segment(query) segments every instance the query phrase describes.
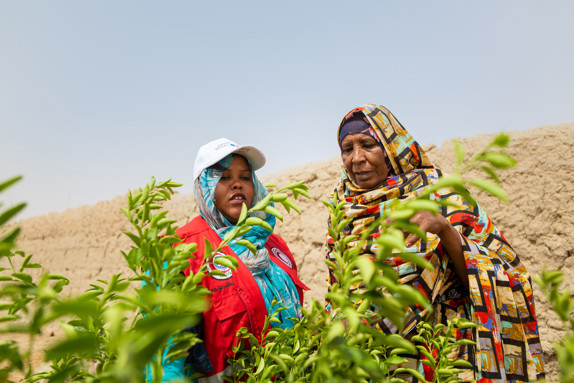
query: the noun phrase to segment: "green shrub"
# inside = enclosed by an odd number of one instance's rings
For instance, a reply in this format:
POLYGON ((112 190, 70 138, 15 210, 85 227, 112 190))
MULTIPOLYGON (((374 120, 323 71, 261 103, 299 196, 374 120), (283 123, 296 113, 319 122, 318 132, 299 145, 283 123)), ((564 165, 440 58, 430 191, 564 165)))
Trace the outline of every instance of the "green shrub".
POLYGON ((555 341, 554 345, 560 369, 560 381, 564 383, 574 382, 574 300, 573 293, 567 289, 560 290, 561 286, 564 281, 564 274, 561 270, 548 271, 544 268, 541 275, 533 277, 535 281, 541 288, 553 310, 561 320, 565 334, 555 341))
MULTIPOLYGON (((134 382, 143 380, 144 367, 148 366, 155 381, 160 383, 162 374, 161 358, 175 359, 184 356, 188 348, 201 341, 194 333, 182 331, 197 324, 203 311, 208 307, 208 292, 200 283, 205 276, 219 271, 209 271, 206 266, 186 278, 181 272, 189 266, 188 259, 196 248, 195 244, 175 246, 179 241, 168 212, 161 209, 162 202, 170 199, 177 184, 170 181, 157 183, 153 177, 149 184, 130 195, 124 212, 133 229, 125 234, 134 242, 130 250, 122 253, 133 274, 129 277, 116 274, 109 280, 98 280, 84 293, 76 297, 63 299, 61 293, 68 281, 64 276, 45 273, 36 280, 26 271, 42 266, 32 262, 32 256, 15 249, 19 228, 10 229, 0 238, 0 261, 10 266, 0 269, 0 334, 27 334, 29 341, 25 350, 15 341, 0 341, 0 383, 8 380, 17 371, 28 381, 134 382), (45 325, 59 321, 65 335, 46 351, 46 360, 51 363, 47 371, 35 372, 30 360, 34 341, 45 325), (167 343, 174 344, 166 355, 167 343)), ((372 302, 383 308, 380 313, 401 329, 404 310, 410 304, 430 305, 416 289, 398 283, 396 274, 384 260, 404 245, 403 229, 418 233, 409 220, 419 209, 436 210, 436 203, 429 200, 428 193, 416 200, 395 206, 392 223, 382 219, 373 224, 381 226, 377 259, 358 257, 355 250, 345 250, 345 243, 356 238, 341 237, 335 245, 334 256, 338 263, 331 264, 340 279, 327 296, 334 307, 331 313, 326 312, 321 302, 312 301, 304 311, 304 318, 289 329, 271 328, 270 323, 277 320, 275 313, 268 318, 263 343, 244 330, 239 332, 232 379, 255 382, 274 381, 299 382, 361 382, 382 381, 399 382, 404 374, 411 374, 424 381, 419 372, 401 366, 409 354, 425 353, 427 365, 435 370, 435 381, 457 381, 456 372, 465 362, 453 360, 449 352, 462 341, 452 336, 456 328, 464 328, 473 325, 463 321, 433 327, 423 321, 410 341, 397 335, 387 335, 370 327, 367 309, 372 302), (361 292, 350 292, 349 286, 359 280, 365 287, 361 292)), ((473 185, 503 200, 508 199, 500 187, 496 169, 511 167, 515 162, 502 150, 508 143, 508 136, 500 135, 483 151, 465 162, 465 151, 455 142, 456 168, 452 176, 444 177, 435 188, 450 187, 467 196, 466 186, 473 185), (479 179, 465 180, 462 175, 470 169, 482 169, 495 183, 479 179)), ((565 381, 571 381, 574 350, 572 310, 574 304, 568 292, 559 293, 557 289, 562 277, 552 272, 543 274, 540 282, 554 308, 567 326, 568 335, 556 346, 565 381)), ((221 248, 255 225, 265 225, 265 221, 249 216, 250 211, 261 210, 282 219, 282 214, 269 203, 283 204, 284 209, 300 211, 288 194, 308 196, 307 187, 298 182, 270 193, 268 197, 249 210, 244 208, 236 228, 225 236, 221 248)), ((337 239, 346 223, 342 207, 326 204, 335 218, 331 236, 337 239)), ((0 227, 25 207, 21 204, 0 213, 0 227)), ((218 261, 233 269, 236 265, 233 257, 218 257, 218 261)), ((18 177, 0 184, 0 192, 18 181, 18 177)), ((405 256, 406 260, 430 267, 423 259, 405 256)), ((219 250, 206 246, 206 258, 219 250)))

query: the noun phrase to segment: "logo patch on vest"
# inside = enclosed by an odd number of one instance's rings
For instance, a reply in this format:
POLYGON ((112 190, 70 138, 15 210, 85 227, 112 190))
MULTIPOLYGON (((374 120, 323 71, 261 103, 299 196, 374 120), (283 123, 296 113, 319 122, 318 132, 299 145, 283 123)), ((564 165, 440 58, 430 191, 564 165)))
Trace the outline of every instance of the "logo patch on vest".
POLYGON ((230 278, 232 274, 232 270, 228 267, 214 262, 217 257, 221 257, 225 255, 226 254, 220 253, 216 253, 208 264, 209 271, 213 271, 216 270, 221 272, 225 274, 223 275, 211 275, 214 279, 221 280, 225 280, 230 278))
POLYGON ((282 252, 282 251, 275 247, 272 247, 271 250, 272 253, 281 261, 290 268, 292 269, 293 267, 293 265, 291 261, 287 255, 282 252))

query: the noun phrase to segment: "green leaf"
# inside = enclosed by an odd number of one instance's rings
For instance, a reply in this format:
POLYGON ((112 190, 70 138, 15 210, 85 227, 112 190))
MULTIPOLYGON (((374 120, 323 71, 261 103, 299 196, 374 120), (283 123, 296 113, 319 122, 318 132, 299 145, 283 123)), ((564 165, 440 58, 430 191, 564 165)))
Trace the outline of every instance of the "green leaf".
POLYGON ((462 196, 464 200, 473 206, 476 206, 477 204, 476 200, 474 198, 465 187, 461 186, 454 186, 453 188, 456 192, 462 196))
POLYGON ((11 323, 0 328, 0 333, 30 333, 30 329, 28 325, 21 323, 11 323))
POLYGON ((405 208, 403 209, 397 209, 393 211, 388 214, 388 218, 392 219, 393 220, 407 220, 411 218, 415 213, 414 209, 405 208))
POLYGON ((418 351, 416 347, 412 343, 406 339, 396 334, 391 334, 389 335, 384 335, 381 337, 382 343, 388 346, 404 349, 407 353, 418 355, 418 351))
POLYGON ((245 220, 246 225, 254 225, 262 227, 266 229, 271 232, 273 232, 273 228, 271 227, 269 223, 262 219, 257 217, 250 217, 245 220))
POLYGON ((224 277, 228 275, 219 270, 215 269, 213 270, 209 271, 208 275, 213 276, 217 276, 224 277))
POLYGON ((434 191, 435 190, 439 190, 443 188, 454 188, 458 186, 463 187, 465 183, 463 178, 459 175, 453 174, 452 175, 448 175, 443 177, 438 180, 438 182, 433 185, 430 189, 434 191))
POLYGON ((248 209, 245 203, 242 204, 242 209, 239 217, 237 221, 237 224, 242 224, 246 217, 247 217, 248 209))
MULTIPOLYGON (((21 317, 17 315, 12 314, 8 314, 6 315, 0 316, 0 322, 14 321, 15 320, 21 319, 21 317)), ((12 306, 11 303, 10 306, 12 306)), ((1 334, 1 330, 0 332, 1 334)))
POLYGON ((213 252, 213 249, 210 241, 206 238, 204 240, 205 247, 204 248, 204 259, 206 259, 210 258, 213 252))
POLYGON ((426 357, 430 364, 430 366, 434 367, 436 364, 436 360, 430 352, 423 346, 418 346, 420 347, 417 347, 422 354, 426 357))
MULTIPOLYGON (((2 238, 0 238, 0 243, 4 244, 13 243, 19 234, 20 234, 21 230, 19 227, 15 227, 17 228, 14 228, 10 231, 2 238)), ((13 245, 9 246, 12 247, 12 246, 13 245)))
POLYGON ((27 268, 26 267, 26 266, 33 256, 32 254, 28 254, 25 258, 22 263, 21 269, 27 268))
POLYGON ((458 329, 462 329, 475 328, 479 326, 475 323, 470 321, 466 321, 459 321, 456 325, 456 326, 458 329))
POLYGON ((234 242, 237 244, 243 246, 247 248, 254 254, 258 253, 257 252, 257 248, 249 241, 245 239, 240 239, 234 242))
POLYGON ((290 208, 292 208, 300 214, 301 212, 300 208, 292 201, 290 199, 286 199, 283 201, 281 201, 281 203, 287 211, 288 212, 290 212, 290 208))
POLYGON ((508 196, 504 190, 500 187, 488 181, 480 179, 474 179, 469 182, 470 184, 479 188, 504 202, 509 202, 508 196))
POLYGON ((276 355, 272 353, 268 356, 276 362, 283 371, 289 371, 289 369, 285 363, 283 359, 276 355))
POLYGON ((59 316, 68 315, 74 315, 84 319, 88 317, 94 318, 98 317, 100 312, 98 303, 94 300, 89 298, 89 296, 82 296, 82 297, 68 301, 61 302, 55 305, 53 309, 54 313, 59 316))
POLYGON ((367 257, 358 257, 355 261, 360 270, 361 273, 366 283, 370 283, 371 280, 376 271, 376 267, 374 263, 367 257))
POLYGON ((255 375, 257 375, 262 371, 265 366, 265 358, 261 358, 259 364, 259 365, 256 371, 255 370, 255 375))
POLYGON ((455 375, 453 374, 456 372, 451 369, 444 368, 440 368, 435 372, 437 373, 439 377, 443 377, 455 375))
POLYGON ((70 281, 66 277, 59 274, 49 273, 51 274, 47 274, 47 278, 50 280, 61 280, 70 281))
POLYGON ((427 261, 424 257, 417 253, 402 252, 396 255, 408 262, 410 262, 418 266, 426 268, 430 270, 434 270, 434 269, 431 263, 427 261))
POLYGON ((469 339, 460 339, 456 341, 456 344, 461 345, 476 345, 476 342, 473 341, 469 339))
POLYGON ((276 202, 280 202, 288 198, 288 194, 279 192, 280 193, 272 193, 271 200, 271 201, 276 202))
POLYGON ((472 368, 473 366, 473 364, 467 361, 460 359, 458 359, 451 362, 451 365, 455 367, 465 367, 472 368))
POLYGON ((298 199, 298 195, 300 194, 304 196, 309 199, 311 199, 311 197, 307 191, 306 189, 300 188, 294 188, 293 191, 295 200, 296 199, 298 199))
POLYGON ((561 285, 564 279, 564 275, 563 271, 559 270, 551 270, 553 271, 543 272, 542 277, 545 283, 552 284, 561 285))
POLYGON ((123 231, 124 234, 129 237, 136 246, 140 246, 141 241, 139 237, 135 234, 127 231, 123 231))
POLYGON ((269 203, 271 199, 271 194, 268 194, 260 201, 254 206, 250 209, 254 211, 257 210, 263 210, 265 206, 267 206, 269 203))
POLYGON ((481 159, 488 162, 493 166, 501 169, 510 168, 516 165, 516 161, 512 157, 505 153, 497 152, 488 152, 481 155, 481 159))
POLYGON ((394 227, 399 228, 413 234, 417 235, 421 240, 426 241, 427 236, 425 232, 417 225, 412 223, 408 223, 404 221, 394 221, 392 224, 394 227))
POLYGON ((395 294, 397 294, 401 302, 410 304, 419 304, 429 308, 431 307, 429 302, 421 292, 415 288, 409 285, 398 285, 394 290, 395 294))
POLYGON ((504 147, 508 146, 510 142, 510 137, 508 134, 504 133, 499 133, 492 142, 492 144, 493 146, 504 147))
POLYGON ((231 269, 235 270, 237 266, 236 262, 234 262, 230 259, 235 259, 229 256, 218 256, 214 258, 213 263, 218 264, 231 269))
POLYGON ((339 233, 341 233, 353 220, 353 218, 348 218, 341 221, 337 224, 336 232, 339 233))
POLYGON ((386 249, 398 249, 400 250, 404 248, 404 239, 402 240, 393 235, 385 234, 383 234, 383 235, 378 238, 377 238, 376 242, 379 247, 379 251, 381 252, 386 249))
POLYGON ((84 332, 78 332, 73 338, 67 339, 57 343, 57 344, 46 351, 46 359, 49 360, 54 361, 70 356, 86 354, 95 356, 98 349, 98 343, 95 334, 84 332))
POLYGON ((418 371, 411 368, 398 368, 394 370, 395 375, 396 374, 399 374, 406 373, 410 374, 415 377, 420 381, 422 382, 426 382, 425 377, 420 373, 418 371))
POLYGON ((284 188, 285 189, 292 189, 304 186, 304 181, 296 181, 294 182, 293 182, 284 188))
POLYGON ((25 267, 26 269, 35 268, 33 269, 42 268, 42 265, 37 263, 28 263, 25 267))
POLYGON ((12 178, 7 181, 0 183, 0 192, 10 187, 14 184, 18 182, 22 179, 22 176, 17 176, 12 178))
POLYGON ((481 169, 496 182, 500 184, 501 182, 500 178, 498 176, 493 169, 487 166, 481 166, 481 169))
POLYGON ((3 225, 22 210, 26 207, 26 203, 21 203, 17 205, 16 205, 0 214, 0 225, 3 225))
POLYGON ((330 344, 336 338, 340 336, 345 333, 345 328, 344 324, 340 321, 334 321, 328 329, 327 336, 326 334, 325 340, 325 344, 330 344))
POLYGON ((265 212, 274 216, 280 220, 283 221, 283 217, 282 215, 274 206, 268 205, 262 210, 265 212))
POLYGON ((248 233, 252 228, 252 227, 248 225, 245 225, 237 227, 237 236, 235 237, 240 237, 248 233))
POLYGON ((406 202, 405 205, 408 209, 412 209, 416 211, 428 211, 434 213, 438 213, 439 209, 438 204, 435 202, 430 200, 414 199, 413 199, 406 202))
POLYGON ((16 273, 12 273, 12 277, 16 278, 27 283, 32 284, 33 280, 31 276, 29 274, 21 272, 14 272, 16 273))
POLYGON ((401 357, 397 355, 393 355, 386 359, 385 362, 387 364, 395 365, 403 363, 405 363, 409 360, 407 358, 401 357))
POLYGON ((453 142, 455 152, 456 156, 456 162, 457 166, 461 164, 464 160, 465 155, 465 151, 463 147, 458 140, 454 139, 453 142))

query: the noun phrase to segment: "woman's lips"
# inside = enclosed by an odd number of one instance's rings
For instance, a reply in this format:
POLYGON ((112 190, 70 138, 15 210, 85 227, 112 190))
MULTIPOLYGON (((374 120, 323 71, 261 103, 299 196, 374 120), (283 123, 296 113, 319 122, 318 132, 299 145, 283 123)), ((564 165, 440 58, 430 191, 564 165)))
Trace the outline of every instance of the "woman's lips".
POLYGON ((241 205, 246 202, 246 199, 244 195, 240 194, 236 194, 231 197, 229 201, 231 205, 232 204, 236 204, 241 205))
POLYGON ((368 178, 370 176, 371 172, 369 171, 363 171, 361 172, 354 172, 354 174, 355 178, 360 179, 368 178))

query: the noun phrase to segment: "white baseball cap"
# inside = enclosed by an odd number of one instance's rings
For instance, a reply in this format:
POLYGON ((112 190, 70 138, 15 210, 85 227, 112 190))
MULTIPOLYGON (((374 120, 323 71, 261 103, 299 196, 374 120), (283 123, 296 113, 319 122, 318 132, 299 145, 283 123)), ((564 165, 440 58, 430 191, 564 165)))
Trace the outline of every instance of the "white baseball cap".
POLYGON ((260 169, 265 164, 266 160, 264 154, 258 149, 252 146, 241 146, 230 140, 225 138, 219 138, 200 147, 194 163, 193 173, 194 181, 198 178, 204 170, 218 162, 229 154, 236 153, 241 155, 246 158, 254 171, 260 169))

